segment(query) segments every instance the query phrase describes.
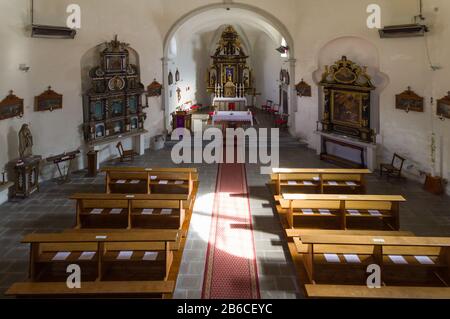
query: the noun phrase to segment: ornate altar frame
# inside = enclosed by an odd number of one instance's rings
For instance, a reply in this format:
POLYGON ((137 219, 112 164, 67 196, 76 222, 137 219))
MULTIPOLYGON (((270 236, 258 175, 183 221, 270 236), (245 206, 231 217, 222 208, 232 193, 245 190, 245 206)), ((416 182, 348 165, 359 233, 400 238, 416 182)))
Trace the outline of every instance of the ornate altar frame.
POLYGON ((326 66, 319 85, 323 87, 324 97, 324 106, 322 120, 322 131, 328 133, 336 133, 356 138, 362 141, 371 143, 374 142, 374 133, 371 127, 370 115, 371 103, 371 91, 376 89, 372 83, 366 67, 361 67, 344 56, 331 67, 326 66))

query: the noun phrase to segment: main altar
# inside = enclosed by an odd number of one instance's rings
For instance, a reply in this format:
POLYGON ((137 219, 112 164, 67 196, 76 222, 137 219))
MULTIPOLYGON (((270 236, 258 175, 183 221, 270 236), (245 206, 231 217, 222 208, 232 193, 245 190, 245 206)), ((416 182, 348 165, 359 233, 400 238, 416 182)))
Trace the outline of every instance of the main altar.
POLYGON ((248 57, 243 48, 238 34, 232 26, 227 26, 223 32, 214 55, 211 58, 213 63, 208 70, 207 85, 208 92, 213 94, 213 105, 217 110, 222 111, 234 110, 241 111, 246 110, 248 104, 247 96, 253 92, 253 86, 252 71, 247 63, 248 57))

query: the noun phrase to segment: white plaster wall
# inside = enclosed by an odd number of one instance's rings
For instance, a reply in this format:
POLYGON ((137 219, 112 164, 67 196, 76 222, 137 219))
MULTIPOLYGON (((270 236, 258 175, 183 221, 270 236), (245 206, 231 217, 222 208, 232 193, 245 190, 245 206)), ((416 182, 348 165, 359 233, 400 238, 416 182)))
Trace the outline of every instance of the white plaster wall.
MULTIPOLYGON (((199 7, 218 2, 211 0, 132 0, 76 0, 82 9, 82 27, 75 40, 51 40, 30 38, 24 27, 29 24, 29 0, 0 0, 0 71, 0 96, 5 96, 11 88, 25 100, 25 118, 0 121, 0 167, 17 156, 17 132, 23 123, 30 123, 36 142, 34 152, 45 156, 76 148, 83 144, 80 128, 82 122, 81 57, 90 49, 102 42, 111 40, 116 33, 139 53, 143 83, 147 85, 155 78, 162 82, 162 62, 164 37, 176 21, 189 12, 199 7), (64 96, 64 109, 50 113, 33 113, 33 99, 49 85, 64 96), (29 74, 18 71, 19 63, 25 63, 31 66, 29 74)), ((450 89, 449 55, 450 51, 448 18, 450 14, 450 2, 446 0, 425 0, 425 14, 432 18, 432 31, 429 35, 428 40, 431 57, 444 68, 434 73, 429 69, 424 38, 388 40, 380 39, 376 30, 369 30, 366 26, 366 8, 373 0, 240 0, 239 2, 255 6, 265 12, 265 21, 271 14, 282 22, 293 38, 295 53, 297 83, 301 78, 313 85, 313 97, 299 99, 298 111, 295 115, 296 133, 312 143, 315 123, 319 118, 319 94, 312 75, 320 67, 319 52, 329 42, 341 37, 355 36, 372 43, 378 52, 380 71, 389 76, 389 83, 380 96, 380 132, 384 139, 383 148, 379 155, 380 159, 390 159, 393 152, 399 152, 409 158, 410 173, 417 176, 417 168, 430 170, 430 135, 433 130, 444 137, 442 162, 444 176, 449 177, 449 121, 442 122, 433 116, 435 106, 430 103, 431 97, 440 98, 450 89), (426 98, 426 112, 422 114, 402 112, 394 109, 394 95, 404 90, 408 85, 426 98), (433 7, 440 7, 436 13, 433 7)), ((383 25, 409 23, 413 15, 417 14, 417 2, 410 0, 377 0, 381 6, 383 25)), ((45 24, 65 23, 65 8, 73 0, 38 0, 37 5, 37 22, 45 24)), ((151 99, 148 119, 145 126, 150 131, 146 140, 163 129, 163 113, 160 99, 151 99)), ((181 72, 182 79, 189 75, 181 72)))

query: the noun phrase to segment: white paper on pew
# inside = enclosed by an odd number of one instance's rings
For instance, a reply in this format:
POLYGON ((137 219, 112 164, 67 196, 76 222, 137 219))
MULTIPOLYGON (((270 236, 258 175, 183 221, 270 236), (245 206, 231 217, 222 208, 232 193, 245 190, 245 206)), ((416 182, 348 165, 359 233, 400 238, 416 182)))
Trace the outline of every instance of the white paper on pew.
POLYGON ((166 180, 162 180, 158 182, 160 183, 158 184, 164 185, 168 184, 168 181, 166 180))
POLYGON ((116 184, 125 184, 126 182, 126 180, 120 180, 116 181, 116 184))
POLYGON ((320 209, 319 212, 321 215, 331 215, 331 211, 328 209, 320 209))
POLYGON ((390 260, 395 264, 408 264, 408 263, 404 257, 400 255, 389 255, 390 260))
POLYGON ((347 182, 345 183, 349 186, 356 186, 358 185, 354 182, 353 182, 349 181, 351 182, 347 182))
POLYGON ((330 263, 340 263, 340 260, 337 254, 324 254, 324 256, 327 262, 330 263))
POLYGON ((156 180, 157 178, 157 176, 151 176, 150 179, 152 180, 156 180))
POLYGON ((334 181, 330 181, 329 180, 328 185, 337 186, 338 184, 338 182, 334 181))
POLYGON ((435 263, 430 257, 426 256, 415 256, 415 258, 420 264, 425 265, 434 265, 435 263))
POLYGON ((130 260, 133 254, 133 251, 123 251, 119 252, 118 257, 117 255, 117 260, 130 260))
POLYGON ((89 213, 92 215, 98 215, 102 214, 103 210, 104 209, 94 209, 89 213))
POLYGON ((52 261, 65 261, 71 254, 71 252, 60 252, 56 253, 54 257, 53 256, 52 261))
POLYGON ((303 184, 308 186, 312 186, 315 184, 312 182, 308 181, 304 181, 303 184))
POLYGON ((378 210, 370 210, 368 211, 371 216, 382 216, 381 212, 378 210))
POLYGON ((348 263, 361 263, 361 261, 358 255, 352 254, 345 254, 344 257, 348 263))
POLYGON ((348 213, 353 216, 359 216, 362 214, 358 211, 360 210, 348 210, 348 213))
POLYGON ((83 252, 78 259, 81 260, 92 260, 94 257, 96 253, 97 252, 83 252))
POLYGON ((143 209, 142 214, 143 215, 152 215, 154 213, 154 209, 143 209))
POLYGON ((162 209, 161 211, 161 215, 171 215, 173 210, 171 209, 162 209))
POLYGON ((320 181, 320 177, 313 177, 313 180, 316 181, 320 181))
POLYGON ((138 184, 141 182, 138 180, 133 180, 129 183, 132 184, 138 184))
POLYGON ((306 215, 314 215, 314 213, 313 209, 302 209, 302 213, 306 215))
POLYGON ((144 257, 143 255, 143 260, 148 261, 154 261, 156 260, 158 256, 158 252, 145 252, 144 257))
POLYGON ((288 181, 288 185, 297 185, 297 182, 295 181, 288 181))
POLYGON ((121 214, 122 210, 123 209, 112 209, 110 212, 111 215, 117 215, 121 214))
POLYGON ((175 181, 175 185, 183 185, 184 183, 184 181, 175 181))

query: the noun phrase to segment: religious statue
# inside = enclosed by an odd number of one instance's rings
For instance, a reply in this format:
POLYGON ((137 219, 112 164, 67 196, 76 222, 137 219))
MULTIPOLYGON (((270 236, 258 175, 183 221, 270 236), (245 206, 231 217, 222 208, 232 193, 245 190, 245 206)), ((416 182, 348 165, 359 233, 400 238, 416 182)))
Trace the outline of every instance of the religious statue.
POLYGON ((19 132, 19 154, 20 158, 24 158, 32 156, 33 138, 32 134, 29 128, 28 124, 23 124, 21 129, 19 132))

